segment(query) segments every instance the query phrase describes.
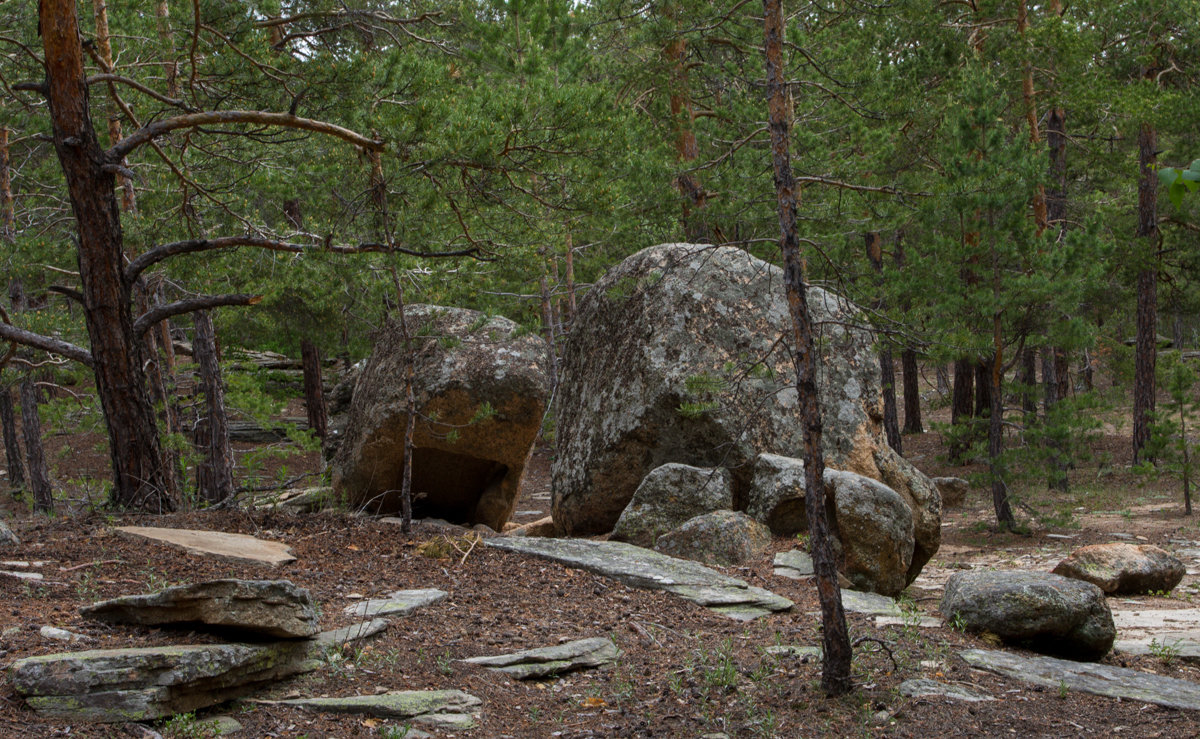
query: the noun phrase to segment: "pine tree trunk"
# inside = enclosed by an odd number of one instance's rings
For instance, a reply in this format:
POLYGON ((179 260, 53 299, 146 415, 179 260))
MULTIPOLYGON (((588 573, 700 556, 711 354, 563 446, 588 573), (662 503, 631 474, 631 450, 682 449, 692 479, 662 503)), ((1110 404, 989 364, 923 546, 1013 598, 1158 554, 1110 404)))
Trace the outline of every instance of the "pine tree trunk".
POLYGON ((806 487, 806 505, 813 561, 822 616, 824 660, 821 685, 827 695, 842 695, 854 688, 850 673, 852 655, 842 603, 830 524, 827 519, 827 493, 823 481, 822 423, 816 383, 816 357, 811 318, 807 308, 806 286, 796 231, 797 194, 789 154, 789 126, 782 53, 784 26, 781 0, 764 0, 764 31, 769 107, 769 128, 781 231, 780 244, 784 267, 784 284, 793 326, 792 335, 801 417, 804 428, 806 487))
POLYGON ((326 406, 323 394, 321 366, 321 357, 318 349, 311 341, 305 340, 301 342, 301 348, 306 409, 309 428, 318 438, 323 439, 327 436, 327 417, 326 406))
POLYGON ((229 440, 228 423, 224 400, 224 393, 216 347, 216 336, 210 311, 198 311, 193 314, 195 325, 193 352, 198 365, 200 388, 205 397, 204 416, 197 439, 203 459, 197 466, 197 485, 199 497, 212 505, 221 505, 232 499, 234 493, 232 451, 229 440))
POLYGON ((920 378, 917 352, 910 348, 902 352, 901 358, 903 378, 902 383, 904 402, 904 417, 905 421, 903 430, 904 434, 920 434, 924 432, 923 426, 919 388, 919 382, 920 378))
POLYGON ((711 240, 709 231, 701 213, 706 205, 706 199, 703 187, 695 173, 684 171, 698 158, 698 146, 694 128, 695 115, 692 104, 687 61, 687 42, 680 29, 680 24, 676 16, 677 8, 670 1, 665 7, 664 14, 676 23, 676 35, 666 45, 663 52, 669 66, 668 91, 670 112, 675 133, 676 157, 681 169, 674 183, 683 199, 681 221, 686 241, 693 243, 707 243, 711 240))
POLYGON ((1015 529, 1016 524, 1009 501, 1002 460, 1003 448, 1003 417, 1001 360, 998 354, 993 360, 993 365, 989 374, 991 378, 988 396, 990 402, 988 424, 988 447, 989 469, 992 479, 992 494, 995 513, 1000 527, 1011 531, 1015 529))
POLYGON ((1140 175, 1138 189, 1138 223, 1136 235, 1141 242, 1142 266, 1137 276, 1137 291, 1133 431, 1133 459, 1135 464, 1141 461, 1142 450, 1150 437, 1150 426, 1155 408, 1155 376, 1157 345, 1157 270, 1158 260, 1157 199, 1157 176, 1154 170, 1157 141, 1156 130, 1152 125, 1143 123, 1138 134, 1140 175))
MULTIPOLYGON (((883 397, 884 413, 883 423, 888 444, 898 453, 902 453, 902 439, 899 428, 894 365, 891 346, 887 339, 877 334, 877 340, 880 348, 881 388, 883 397)), ((876 282, 882 292, 882 258, 881 239, 878 232, 868 232, 864 235, 867 257, 879 278, 876 282)), ((877 311, 884 307, 884 301, 881 294, 872 304, 877 311)))
POLYGON ((9 145, 9 128, 0 125, 0 239, 11 242, 15 237, 15 210, 11 184, 9 145))
POLYGON ((974 365, 976 375, 975 386, 976 392, 974 414, 976 418, 984 418, 989 416, 991 411, 991 392, 992 388, 991 377, 991 358, 980 358, 974 365))
POLYGON ((20 398, 23 432, 34 510, 38 512, 48 513, 53 511, 53 499, 51 485, 48 478, 41 436, 40 418, 38 411, 38 394, 32 377, 26 375, 20 386, 20 398))
POLYGON ((1036 392, 1037 379, 1036 375, 1037 363, 1037 352, 1030 348, 1023 348, 1021 359, 1021 376, 1019 381, 1022 386, 1021 391, 1022 406, 1027 422, 1032 422, 1036 417, 1038 407, 1036 392))
POLYGON ((574 251, 572 235, 568 233, 566 239, 565 263, 567 298, 567 314, 565 318, 565 330, 569 330, 574 321, 576 313, 576 288, 574 268, 574 251))
POLYGON ((958 359, 954 365, 952 408, 952 424, 955 428, 955 434, 948 451, 950 461, 956 464, 963 464, 965 455, 970 446, 970 428, 974 411, 974 393, 975 363, 969 359, 958 359))
POLYGON ((21 459, 21 451, 17 435, 12 392, 8 387, 0 386, 0 429, 3 433, 7 466, 9 488, 15 491, 26 488, 26 482, 23 463, 21 459))
POLYGON ((142 349, 133 334, 131 310, 131 286, 124 273, 123 239, 119 207, 114 194, 114 175, 105 169, 107 161, 91 123, 88 86, 74 0, 42 0, 39 4, 54 146, 64 174, 76 221, 78 265, 96 388, 105 417, 114 476, 111 502, 118 507, 165 513, 176 508, 164 476, 161 447, 142 368, 142 349))

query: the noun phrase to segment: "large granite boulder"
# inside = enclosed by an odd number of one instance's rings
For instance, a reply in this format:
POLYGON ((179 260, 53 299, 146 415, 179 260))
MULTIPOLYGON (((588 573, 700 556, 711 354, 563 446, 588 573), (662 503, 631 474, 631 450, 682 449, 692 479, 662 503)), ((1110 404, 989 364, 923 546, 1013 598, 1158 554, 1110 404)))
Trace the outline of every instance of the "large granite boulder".
POLYGON ((130 623, 143 625, 200 624, 254 637, 303 638, 315 635, 319 629, 319 618, 316 605, 307 589, 301 588, 286 580, 272 581, 225 579, 171 587, 149 594, 124 596, 81 607, 79 612, 86 617, 109 623, 130 623))
POLYGON ((730 476, 725 469, 700 468, 682 464, 670 463, 654 469, 642 480, 628 505, 617 520, 610 537, 613 541, 623 541, 645 547, 651 547, 658 537, 698 515, 732 507, 732 492, 730 476))
MULTIPOLYGON (((823 477, 833 503, 827 512, 841 563, 841 572, 856 589, 892 596, 899 594, 908 584, 914 549, 914 516, 908 503, 896 492, 880 482, 855 473, 827 468, 823 477)), ((755 473, 748 493, 747 514, 766 524, 774 535, 788 536, 809 533, 805 505, 805 465, 803 460, 764 453, 755 460, 755 473)))
POLYGON ((1107 594, 1133 594, 1172 590, 1186 574, 1183 562, 1157 546, 1116 542, 1087 546, 1077 549, 1055 567, 1053 573, 1095 584, 1107 594))
POLYGON ((1022 644, 1040 652, 1087 660, 1101 659, 1111 648, 1116 635, 1112 614, 1100 588, 1089 583, 1048 573, 1021 571, 956 572, 947 582, 940 610, 947 620, 970 631, 992 633, 1006 641, 1022 644))
POLYGON ((385 326, 357 383, 343 442, 332 463, 334 490, 351 505, 379 513, 399 510, 407 409, 405 381, 410 355, 414 363, 415 401, 419 415, 413 439, 412 482, 414 516, 443 518, 457 523, 484 524, 499 531, 514 511, 520 479, 540 428, 549 395, 547 344, 535 334, 521 335, 513 321, 469 310, 413 304, 405 308, 412 351, 406 350, 398 321, 385 326))
MULTIPOLYGON (((569 535, 609 532, 649 471, 670 461, 703 467, 726 467, 732 472, 735 509, 744 508, 756 457, 762 453, 796 455, 804 446, 792 356, 790 320, 779 269, 736 248, 669 244, 644 249, 610 270, 583 299, 563 354, 557 421, 558 452, 552 469, 554 519, 569 535)), ((907 577, 913 579, 940 542, 940 500, 932 483, 887 445, 883 428, 878 359, 870 332, 857 328, 862 319, 854 305, 818 287, 810 287, 807 299, 817 330, 819 395, 824 419, 823 448, 827 465, 877 479, 897 492, 912 510, 916 545, 907 577)))
POLYGON ((731 566, 742 565, 764 556, 771 543, 771 533, 764 525, 743 513, 726 510, 718 510, 690 519, 677 528, 659 536, 653 548, 667 555, 701 562, 711 565, 731 566))

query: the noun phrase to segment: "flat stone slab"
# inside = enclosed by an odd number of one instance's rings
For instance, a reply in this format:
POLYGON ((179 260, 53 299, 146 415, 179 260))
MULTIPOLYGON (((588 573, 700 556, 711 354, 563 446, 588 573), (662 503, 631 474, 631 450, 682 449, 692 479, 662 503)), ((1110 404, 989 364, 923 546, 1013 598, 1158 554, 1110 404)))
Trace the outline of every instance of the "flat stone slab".
POLYGON ((844 611, 855 613, 878 616, 889 616, 903 619, 903 613, 894 599, 879 594, 843 589, 841 593, 844 611))
POLYGON ((473 728, 477 725, 478 709, 482 702, 479 698, 458 690, 439 690, 435 691, 406 691, 364 696, 354 696, 339 698, 306 698, 277 701, 263 701, 261 703, 291 705, 318 712, 359 714, 391 719, 410 720, 448 730, 473 728))
POLYGON ((603 542, 584 539, 498 538, 485 540, 487 546, 540 557, 615 579, 632 587, 669 592, 737 620, 745 621, 792 608, 793 604, 790 600, 692 561, 675 558, 650 550, 620 542, 603 542))
POLYGON ((1055 689, 1065 686, 1069 690, 1076 690, 1097 695, 1149 703, 1177 709, 1200 710, 1200 685, 1184 680, 1123 668, 1092 663, 1083 663, 1049 657, 1024 657, 1002 651, 986 650, 966 650, 959 654, 971 667, 1055 689))
POLYGON ((874 619, 876 627, 893 626, 916 626, 920 628, 939 628, 943 626, 942 620, 936 617, 922 616, 910 616, 906 615, 901 617, 893 616, 878 616, 874 619))
POLYGON ((292 562, 296 559, 291 553, 290 547, 282 543, 261 540, 247 535, 214 531, 127 526, 114 528, 118 533, 135 538, 144 539, 179 547, 192 554, 211 556, 242 563, 277 565, 292 562))
POLYGON ((386 597, 368 600, 348 606, 343 611, 348 614, 361 617, 390 615, 395 616, 404 616, 420 608, 436 602, 446 597, 449 593, 436 589, 395 590, 386 597))
POLYGON ((774 574, 793 579, 800 579, 809 577, 815 574, 813 562, 809 554, 799 550, 791 550, 777 553, 774 558, 774 574))
POLYGON ((225 579, 171 587, 151 594, 125 596, 96 603, 79 609, 82 616, 109 623, 130 623, 144 625, 199 623, 207 626, 227 628, 259 636, 278 638, 307 638, 319 631, 318 613, 309 591, 286 580, 247 580, 225 579))
POLYGON ((927 697, 931 696, 942 697, 965 702, 976 702, 995 701, 994 697, 973 691, 959 685, 943 683, 934 680, 921 678, 907 680, 901 683, 899 690, 902 695, 909 697, 927 697))
POLYGON ((385 630, 390 624, 388 620, 376 618, 333 630, 322 632, 314 637, 313 642, 320 648, 343 645, 375 636, 385 630))
POLYGON ((90 641, 90 637, 57 627, 46 625, 39 628, 39 634, 44 638, 60 641, 72 642, 83 641, 90 641))
POLYGON ((594 667, 613 662, 619 657, 620 651, 610 638, 596 637, 564 643, 550 647, 531 649, 503 655, 466 658, 461 661, 486 667, 493 670, 505 673, 519 680, 550 677, 555 675, 586 668, 594 667))
POLYGON ((8 669, 9 682, 31 708, 43 716, 108 723, 150 720, 207 707, 241 696, 286 677, 320 669, 326 649, 363 639, 386 628, 388 622, 379 619, 320 634, 313 639, 280 641, 263 644, 238 644, 175 645, 159 647, 95 650, 37 656, 15 661, 8 669))
POLYGON ((1200 635, 1192 633, 1178 634, 1164 633, 1151 638, 1129 639, 1118 639, 1114 644, 1114 650, 1127 654, 1140 656, 1149 655, 1167 658, 1178 659, 1189 662, 1200 662, 1200 635))
POLYGON ((823 651, 821 647, 814 646, 794 645, 775 645, 764 648, 764 653, 777 657, 793 657, 801 659, 805 661, 823 661, 823 651))

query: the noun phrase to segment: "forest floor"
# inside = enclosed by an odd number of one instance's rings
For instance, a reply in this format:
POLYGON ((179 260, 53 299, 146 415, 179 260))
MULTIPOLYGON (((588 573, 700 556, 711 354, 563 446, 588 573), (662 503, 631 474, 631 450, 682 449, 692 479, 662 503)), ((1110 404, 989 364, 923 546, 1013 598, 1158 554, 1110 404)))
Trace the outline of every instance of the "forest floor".
MULTIPOLYGON (((1095 439, 1098 462, 1073 471, 1071 494, 1031 493, 1017 514, 1029 525, 1029 534, 996 533, 987 490, 973 486, 964 507, 945 510, 941 549, 902 601, 912 618, 896 626, 877 626, 872 617, 849 614, 851 638, 872 637, 855 650, 853 693, 833 700, 821 696, 819 662, 769 656, 769 645, 820 645, 818 605, 812 582, 774 576, 770 557, 726 572, 794 600, 795 609, 742 624, 665 593, 633 589, 599 576, 484 546, 440 559, 423 555, 421 544, 445 535, 445 529, 419 523, 405 536, 395 524, 342 512, 291 514, 265 510, 197 511, 155 517, 108 513, 87 504, 100 490, 71 489, 58 517, 33 517, 17 509, 3 513, 23 543, 0 552, 0 560, 40 560, 43 583, 0 577, 0 668, 15 659, 78 648, 106 648, 204 642, 211 636, 168 629, 100 625, 83 619, 76 609, 96 600, 212 578, 286 578, 312 591, 326 629, 350 624, 343 606, 398 589, 441 588, 450 596, 407 617, 367 643, 331 655, 322 670, 280 683, 256 698, 367 694, 394 690, 461 689, 483 700, 480 728, 455 734, 464 737, 598 737, 999 736, 1098 736, 1179 737, 1200 735, 1200 713, 1035 686, 971 669, 957 655, 960 650, 994 645, 946 627, 921 628, 915 615, 938 616, 941 583, 953 570, 992 567, 1047 569, 1074 547, 1127 535, 1172 550, 1200 539, 1200 523, 1183 515, 1177 481, 1147 479, 1128 471, 1128 435, 1112 434, 1095 439), (616 664, 542 681, 520 682, 456 660, 595 636, 611 637, 622 651, 616 664), (232 564, 113 534, 115 524, 225 530, 287 543, 297 560, 274 568, 232 564), (900 695, 899 683, 918 676, 958 684, 995 698, 978 704, 900 695), (86 635, 86 645, 69 647, 38 635, 44 624, 86 635)), ((145 725, 86 725, 39 718, 4 681, 0 683, 0 736, 211 736, 204 723, 217 714, 232 715, 243 727, 241 737, 403 737, 404 727, 396 721, 312 713, 292 707, 240 701, 180 719, 145 725)), ((70 434, 49 438, 50 454, 79 478, 103 480, 106 461, 93 438, 70 434)), ((549 450, 540 450, 526 479, 515 520, 530 521, 549 513, 549 450)), ((930 475, 963 475, 976 469, 947 466, 938 433, 905 437, 905 454, 930 475)), ((1200 667, 1167 655, 1138 657, 1112 652, 1103 662, 1200 682, 1200 667)), ((1138 597, 1113 608, 1192 608, 1200 581, 1191 573, 1169 597, 1138 597)), ((318 466, 315 452, 285 460, 289 475, 318 466)), ((796 548, 798 540, 779 538, 773 551, 796 548)))

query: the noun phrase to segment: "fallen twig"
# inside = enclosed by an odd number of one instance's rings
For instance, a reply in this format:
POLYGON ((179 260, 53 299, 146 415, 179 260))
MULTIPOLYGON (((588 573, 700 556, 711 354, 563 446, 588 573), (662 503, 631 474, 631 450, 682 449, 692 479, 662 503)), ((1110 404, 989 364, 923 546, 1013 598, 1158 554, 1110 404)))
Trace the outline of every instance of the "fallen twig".
POLYGON ((59 568, 60 572, 69 572, 90 567, 106 564, 119 563, 123 561, 119 559, 110 559, 108 560, 100 560, 74 566, 65 568, 61 567, 59 568))

